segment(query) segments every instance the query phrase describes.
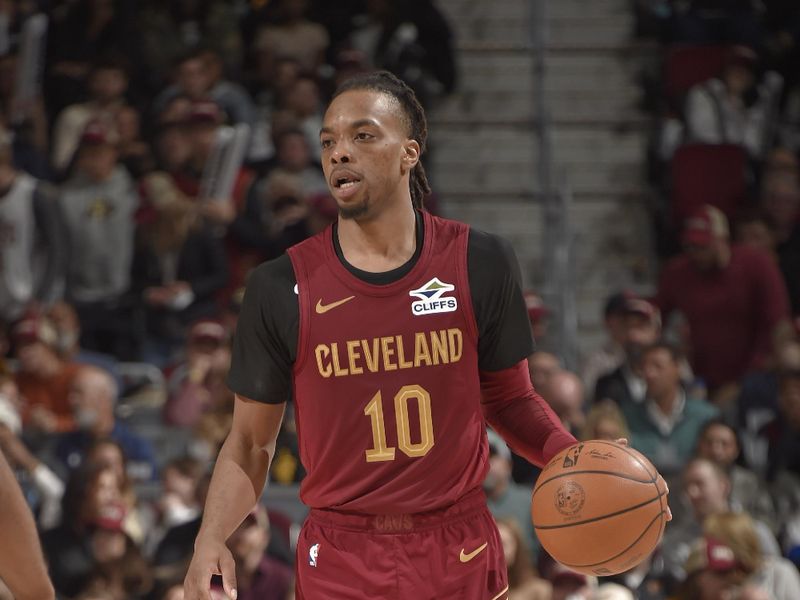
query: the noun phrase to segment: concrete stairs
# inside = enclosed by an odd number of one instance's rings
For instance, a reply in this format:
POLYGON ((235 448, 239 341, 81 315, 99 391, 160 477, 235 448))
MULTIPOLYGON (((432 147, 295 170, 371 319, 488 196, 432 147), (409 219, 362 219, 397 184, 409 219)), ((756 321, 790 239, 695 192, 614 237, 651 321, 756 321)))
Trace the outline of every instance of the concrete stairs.
MULTIPOLYGON (((643 63, 652 59, 653 48, 632 42, 633 21, 629 0, 554 0, 547 2, 548 40, 547 44, 545 93, 554 125, 553 149, 556 177, 567 180, 574 194, 570 216, 577 238, 575 257, 581 351, 588 352, 602 339, 601 308, 606 294, 620 287, 647 289, 653 279, 644 167, 647 119, 635 109, 639 96, 635 78, 643 63)), ((538 147, 534 121, 534 57, 529 45, 531 0, 438 0, 457 34, 461 80, 458 92, 431 111, 432 180, 448 215, 508 237, 515 246, 528 287, 542 287, 542 214, 536 196, 540 189, 536 171, 538 147)))

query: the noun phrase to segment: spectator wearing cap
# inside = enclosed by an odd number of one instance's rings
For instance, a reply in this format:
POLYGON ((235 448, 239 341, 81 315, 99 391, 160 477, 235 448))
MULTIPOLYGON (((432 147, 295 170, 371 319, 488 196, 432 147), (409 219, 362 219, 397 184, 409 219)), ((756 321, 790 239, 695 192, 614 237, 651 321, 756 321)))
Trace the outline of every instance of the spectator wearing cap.
POLYGON ((169 425, 181 427, 192 427, 198 424, 203 413, 212 410, 225 403, 229 394, 225 381, 231 358, 229 332, 219 320, 201 320, 194 324, 190 329, 185 351, 186 361, 177 367, 171 375, 168 382, 169 396, 164 406, 163 420, 169 425))
POLYGON ((213 315, 217 312, 216 296, 226 285, 229 275, 225 245, 209 224, 200 217, 197 204, 181 193, 165 173, 154 173, 144 179, 141 187, 145 201, 150 206, 149 219, 142 219, 138 226, 132 272, 132 288, 144 308, 146 334, 144 356, 147 361, 162 366, 169 364, 184 343, 189 326, 193 321, 213 315))
POLYGON ((675 347, 666 342, 657 342, 643 349, 641 357, 641 372, 646 384, 646 393, 644 402, 624 404, 622 409, 631 432, 631 445, 649 458, 660 472, 667 477, 676 475, 693 453, 700 430, 708 420, 718 415, 718 409, 707 402, 692 398, 682 386, 680 372, 681 354, 675 347))
POLYGON ((691 352, 690 363, 695 373, 705 380, 710 391, 720 401, 735 395, 737 383, 745 374, 760 367, 773 348, 773 344, 785 339, 791 330, 787 292, 777 266, 762 252, 730 243, 726 218, 718 209, 705 204, 686 220, 683 236, 684 250, 682 254, 668 262, 661 274, 656 301, 666 319, 673 311, 685 315, 689 329, 691 352))
POLYGON ((56 348, 57 336, 54 328, 47 318, 38 313, 30 313, 12 327, 11 337, 18 362, 18 369, 15 375, 15 380, 21 394, 27 400, 22 412, 24 426, 45 432, 68 431, 75 427, 72 412, 68 397, 70 388, 80 368, 79 364, 66 362, 60 358, 56 348))
MULTIPOLYGON (((732 549, 718 540, 708 537, 701 537, 693 545, 684 566, 686 577, 684 581, 680 582, 676 595, 677 600, 714 600, 734 596, 747 579, 747 575, 744 571, 742 565, 738 563, 732 549)), ((738 594, 734 597, 740 598, 738 594)))
POLYGON ((547 319, 550 313, 541 296, 532 291, 527 291, 523 293, 534 339, 537 343, 537 347, 541 347, 547 332, 547 319))
POLYGON ((606 333, 606 339, 602 346, 591 353, 585 359, 580 375, 586 390, 595 390, 597 380, 603 375, 610 373, 622 365, 625 359, 624 343, 626 332, 626 320, 627 314, 625 310, 628 298, 634 295, 630 292, 616 292, 606 299, 603 312, 603 322, 606 333))
POLYGON ((511 518, 518 522, 523 528, 523 542, 528 552, 535 554, 539 548, 539 544, 534 532, 530 512, 531 488, 518 484, 512 480, 512 460, 511 451, 503 440, 493 430, 487 430, 489 449, 489 469, 483 484, 483 488, 487 497, 487 504, 490 511, 495 518, 511 518))
POLYGON ((540 573, 543 578, 552 584, 552 600, 589 600, 594 598, 598 587, 598 581, 596 577, 586 575, 573 570, 558 562, 546 553, 542 553, 537 561, 540 573))
POLYGON ((289 567, 267 554, 267 548, 271 538, 270 522, 266 509, 258 504, 233 533, 228 542, 236 567, 236 578, 237 600, 284 600, 291 586, 292 580, 292 573, 289 567))
POLYGON ((106 57, 95 62, 88 76, 88 89, 89 99, 85 102, 70 105, 60 112, 56 119, 53 131, 51 150, 51 159, 53 167, 57 173, 61 174, 66 172, 80 144, 81 137, 87 125, 93 121, 103 122, 109 128, 113 127, 115 113, 125 105, 125 95, 129 82, 127 68, 120 60, 112 57, 106 57))
MULTIPOLYGON (((725 472, 713 462, 700 458, 693 458, 687 463, 682 472, 681 486, 673 485, 672 489, 680 489, 684 498, 689 504, 689 509, 686 515, 666 529, 661 548, 666 576, 674 582, 682 581, 686 575, 685 567, 693 545, 703 534, 703 524, 713 515, 730 512, 735 509, 730 505, 730 481, 725 472)), ((755 526, 760 546, 764 555, 779 556, 780 550, 774 536, 765 524, 755 520, 755 526)))
POLYGON ((625 356, 624 362, 615 370, 600 377, 594 391, 594 401, 598 402, 610 398, 621 407, 643 402, 646 394, 646 384, 642 376, 639 362, 643 349, 657 341, 661 331, 661 322, 658 309, 648 301, 631 296, 626 296, 622 309, 624 314, 624 328, 623 345, 625 356))
POLYGON ((86 460, 86 454, 95 441, 108 438, 119 444, 129 465, 129 472, 137 475, 140 480, 149 480, 157 476, 157 464, 154 451, 150 443, 117 420, 114 411, 118 396, 118 391, 113 377, 107 372, 93 366, 82 366, 73 379, 69 392, 69 400, 77 430, 63 434, 55 448, 55 455, 66 468, 73 469, 78 467, 86 460))
POLYGON ((685 112, 687 141, 708 144, 737 144, 743 146, 754 160, 763 157, 770 142, 768 135, 778 115, 775 109, 777 101, 782 89, 782 79, 777 73, 769 72, 762 83, 756 80, 757 56, 752 49, 742 46, 735 46, 731 50, 720 76, 694 86, 688 93, 685 112))
POLYGON ((774 234, 778 262, 786 284, 793 315, 800 315, 800 184, 797 173, 775 173, 764 178, 761 188, 760 199, 760 207, 774 234))
POLYGON ((67 299, 75 306, 81 322, 83 343, 88 349, 114 355, 123 360, 133 360, 137 357, 139 340, 133 316, 133 305, 129 296, 134 245, 134 215, 138 205, 138 197, 131 177, 119 163, 114 133, 100 121, 92 121, 84 130, 78 152, 76 173, 62 185, 61 202, 69 235, 69 268, 67 274, 67 299))
POLYGON ((11 321, 20 317, 29 303, 36 301, 47 303, 57 300, 63 292, 65 274, 67 266, 66 256, 67 237, 60 204, 54 188, 15 168, 12 153, 12 143, 11 132, 0 121, 0 320, 11 321))
POLYGON ((737 512, 713 514, 705 520, 703 527, 707 543, 718 542, 731 550, 728 558, 733 560, 736 569, 741 570, 749 583, 763 588, 773 600, 794 600, 800 597, 800 575, 793 564, 780 556, 769 555, 762 550, 756 523, 747 513, 737 512))

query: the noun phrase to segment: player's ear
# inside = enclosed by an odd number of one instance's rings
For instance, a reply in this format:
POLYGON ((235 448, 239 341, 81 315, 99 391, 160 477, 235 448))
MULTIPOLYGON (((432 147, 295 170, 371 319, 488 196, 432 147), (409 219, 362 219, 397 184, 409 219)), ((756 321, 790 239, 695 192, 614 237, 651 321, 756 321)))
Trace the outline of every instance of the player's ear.
POLYGON ((414 139, 407 139, 403 147, 402 168, 404 173, 412 170, 416 166, 419 161, 421 152, 419 143, 414 139))

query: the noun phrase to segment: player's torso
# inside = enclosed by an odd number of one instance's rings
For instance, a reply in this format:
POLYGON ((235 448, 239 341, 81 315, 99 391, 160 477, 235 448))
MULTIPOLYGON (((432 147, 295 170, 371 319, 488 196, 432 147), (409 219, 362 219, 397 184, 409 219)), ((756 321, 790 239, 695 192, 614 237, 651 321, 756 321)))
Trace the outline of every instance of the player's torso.
POLYGON ((308 473, 300 494, 309 506, 377 513, 419 512, 445 506, 481 483, 485 473, 486 455, 479 398, 477 335, 467 276, 467 227, 425 215, 425 241, 419 259, 410 272, 396 282, 383 286, 369 285, 352 275, 336 257, 330 230, 290 250, 300 297, 300 327, 293 382, 301 457, 308 473))

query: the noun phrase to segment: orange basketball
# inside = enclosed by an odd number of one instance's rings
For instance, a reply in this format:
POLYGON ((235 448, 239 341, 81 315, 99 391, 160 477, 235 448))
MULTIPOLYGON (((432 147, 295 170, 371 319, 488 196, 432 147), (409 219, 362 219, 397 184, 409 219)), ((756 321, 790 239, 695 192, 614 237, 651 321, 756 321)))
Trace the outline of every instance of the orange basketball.
POLYGON ((532 498, 532 517, 537 536, 545 550, 557 561, 574 570, 589 575, 605 576, 627 571, 646 559, 661 539, 667 519, 667 486, 655 468, 643 455, 631 448, 607 441, 588 441, 574 445, 558 454, 545 466, 536 483, 532 498))

